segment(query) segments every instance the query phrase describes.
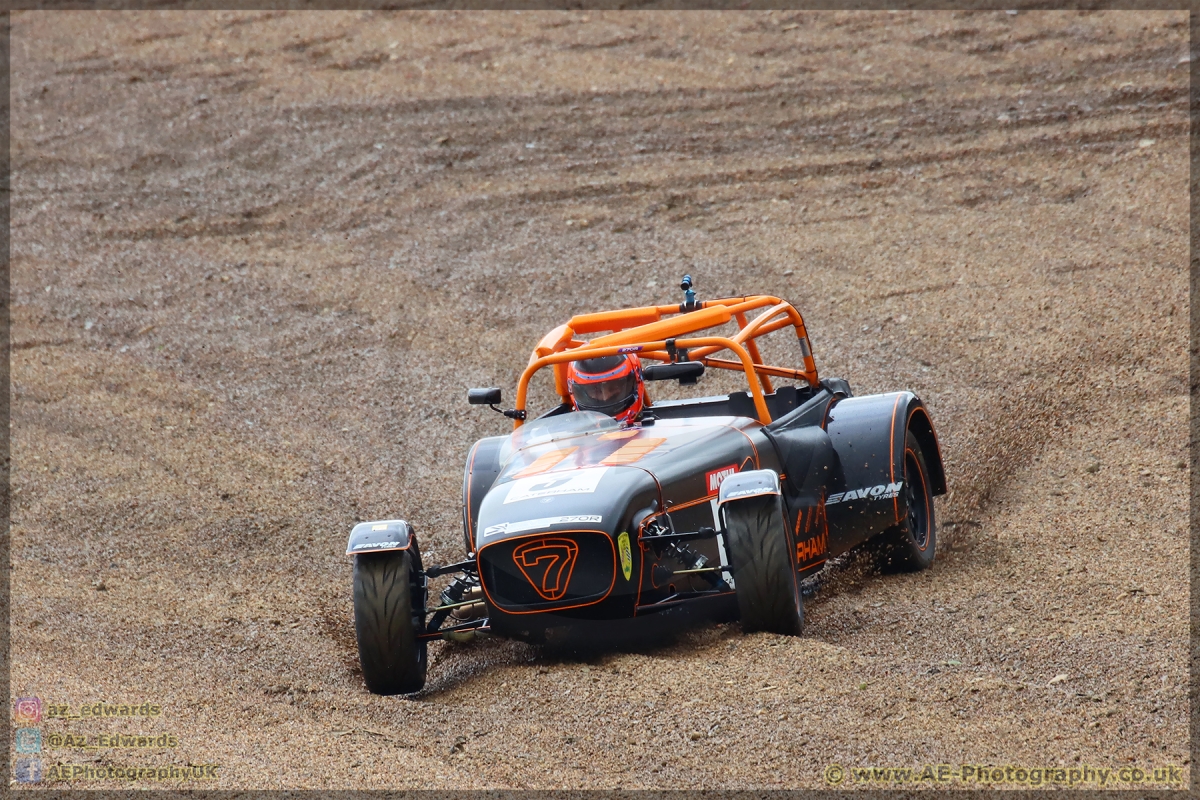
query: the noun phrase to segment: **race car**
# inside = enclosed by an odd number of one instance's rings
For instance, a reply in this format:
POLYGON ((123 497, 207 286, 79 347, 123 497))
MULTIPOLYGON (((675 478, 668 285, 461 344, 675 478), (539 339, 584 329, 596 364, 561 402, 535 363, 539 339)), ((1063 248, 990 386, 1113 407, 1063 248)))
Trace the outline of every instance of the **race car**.
MULTIPOLYGON (((428 641, 494 635, 536 643, 689 609, 714 620, 738 618, 744 630, 799 635, 803 625, 802 581, 820 571, 827 561, 863 543, 876 552, 884 571, 915 570, 931 566, 937 545, 933 498, 948 491, 938 441, 928 409, 912 391, 854 396, 845 379, 819 378, 803 319, 790 303, 768 294, 697 301, 690 277, 685 277, 683 303, 575 315, 538 342, 518 382, 514 407, 500 412, 512 420, 512 433, 479 439, 469 450, 462 487, 464 560, 440 566, 424 566, 413 526, 401 518, 354 525, 346 550, 353 558, 354 621, 363 676, 369 692, 386 695, 413 693, 425 686, 428 641), (632 353, 645 382, 674 380, 685 386, 696 385, 708 369, 742 373, 748 389, 727 394, 651 402, 625 420, 577 407, 567 379, 573 362, 632 353), (533 419, 526 406, 531 379, 542 370, 552 370, 559 403, 533 419), (777 332, 796 336, 791 366, 764 364, 758 339, 777 332), (435 603, 430 604, 430 580, 453 575, 435 603)), ((500 411, 500 388, 470 389, 468 401, 500 411)))

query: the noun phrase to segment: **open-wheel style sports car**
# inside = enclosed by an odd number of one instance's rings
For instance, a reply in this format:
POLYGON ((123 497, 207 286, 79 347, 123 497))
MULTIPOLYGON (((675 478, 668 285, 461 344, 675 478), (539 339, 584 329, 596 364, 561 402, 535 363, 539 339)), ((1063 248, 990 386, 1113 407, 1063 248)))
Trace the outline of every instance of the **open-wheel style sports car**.
MULTIPOLYGON (((799 635, 804 621, 800 583, 832 558, 866 542, 887 571, 930 567, 937 546, 933 498, 948 489, 930 413, 918 397, 907 391, 856 397, 842 378, 819 378, 803 320, 790 303, 766 294, 698 301, 686 276, 684 303, 576 315, 538 342, 517 385, 512 434, 480 439, 467 454, 463 490, 464 561, 425 567, 412 525, 401 519, 359 523, 349 537, 347 554, 354 557, 353 588, 354 618, 362 670, 369 691, 380 694, 412 693, 425 685, 427 641, 491 634, 536 642, 686 609, 717 618, 739 618, 744 630, 799 635), (578 410, 567 381, 571 362, 635 353, 644 380, 694 384, 708 368, 743 372, 747 391, 650 403, 624 422, 594 411, 578 410), (542 369, 552 370, 560 404, 531 420, 525 406, 531 379, 542 369), (771 366, 761 359, 758 338, 789 329, 797 336, 793 366, 771 366), (430 603, 429 580, 452 575, 436 603, 430 603)), ((471 389, 468 401, 499 408, 501 389, 471 389)))

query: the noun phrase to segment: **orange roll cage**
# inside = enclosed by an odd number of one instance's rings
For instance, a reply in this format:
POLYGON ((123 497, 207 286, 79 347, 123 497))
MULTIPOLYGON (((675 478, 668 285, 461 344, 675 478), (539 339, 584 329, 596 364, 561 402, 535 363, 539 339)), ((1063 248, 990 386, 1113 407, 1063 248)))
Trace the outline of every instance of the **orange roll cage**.
MULTIPOLYGON (((548 333, 535 348, 517 386, 516 411, 525 411, 529 382, 540 369, 551 365, 555 374, 555 388, 563 402, 571 402, 566 376, 568 362, 617 354, 636 353, 640 358, 670 362, 672 347, 689 351, 686 359, 715 368, 744 371, 759 420, 764 425, 772 422, 764 395, 773 392, 771 376, 805 380, 814 388, 819 380, 802 317, 790 303, 773 296, 757 295, 704 301, 687 311, 677 304, 635 308, 577 315, 548 333), (763 361, 755 339, 790 326, 794 328, 801 345, 803 369, 766 365, 763 361), (724 325, 733 320, 740 328, 733 337, 695 334, 724 325), (588 341, 575 338, 576 334, 606 333, 588 341), (727 349, 737 360, 711 357, 727 349), (761 314, 748 321, 746 313, 765 308, 761 314)), ((514 421, 514 428, 521 427, 523 420, 514 421)))

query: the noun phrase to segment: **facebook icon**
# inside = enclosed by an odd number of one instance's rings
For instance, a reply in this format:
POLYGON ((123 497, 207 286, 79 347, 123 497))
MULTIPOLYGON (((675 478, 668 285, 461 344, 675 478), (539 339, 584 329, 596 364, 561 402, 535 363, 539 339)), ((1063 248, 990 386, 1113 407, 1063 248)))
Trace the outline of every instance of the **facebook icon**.
POLYGON ((18 758, 15 763, 14 774, 16 780, 21 783, 31 783, 40 782, 42 777, 42 763, 40 758, 18 758))

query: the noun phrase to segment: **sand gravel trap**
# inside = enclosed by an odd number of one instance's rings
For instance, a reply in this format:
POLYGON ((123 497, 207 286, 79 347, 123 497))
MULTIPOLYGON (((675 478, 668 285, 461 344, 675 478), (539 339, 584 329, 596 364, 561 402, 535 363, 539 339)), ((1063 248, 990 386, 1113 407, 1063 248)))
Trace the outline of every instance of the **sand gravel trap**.
POLYGON ((520 13, 17 13, 12 30, 12 695, 77 706, 98 700, 161 705, 157 718, 41 722, 42 734, 174 733, 176 747, 44 751, 43 765, 220 765, 218 787, 824 787, 826 766, 974 765, 1187 767, 1188 435, 1188 33, 1186 12, 1019 13, 569 12, 520 13), (681 273, 693 273, 702 297, 766 290, 789 297, 805 315, 821 373, 846 377, 860 394, 909 387, 927 400, 939 430, 953 493, 940 505, 941 549, 934 570, 914 576, 879 577, 850 556, 826 571, 808 602, 804 637, 743 636, 736 625, 705 626, 659 648, 574 657, 503 641, 433 647, 428 689, 412 699, 369 696, 357 671, 344 540, 355 520, 405 515, 438 561, 459 556, 462 457, 475 438, 504 430, 502 418, 464 403, 468 385, 513 386, 536 339, 575 312, 674 301, 681 273))

